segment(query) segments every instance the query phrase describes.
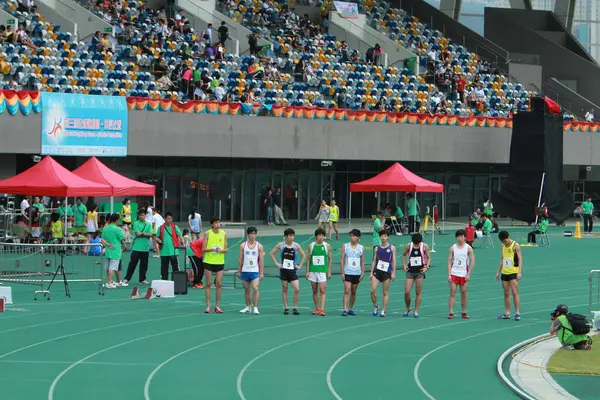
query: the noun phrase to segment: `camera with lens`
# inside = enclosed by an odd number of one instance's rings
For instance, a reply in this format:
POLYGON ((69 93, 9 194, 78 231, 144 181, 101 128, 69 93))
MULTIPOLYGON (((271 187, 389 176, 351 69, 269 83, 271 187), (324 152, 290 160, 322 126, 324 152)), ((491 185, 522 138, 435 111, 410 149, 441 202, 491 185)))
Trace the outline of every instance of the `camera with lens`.
POLYGON ((557 318, 559 316, 568 314, 568 306, 564 305, 565 304, 561 304, 557 306, 555 310, 550 313, 551 317, 551 320, 553 320, 557 318))

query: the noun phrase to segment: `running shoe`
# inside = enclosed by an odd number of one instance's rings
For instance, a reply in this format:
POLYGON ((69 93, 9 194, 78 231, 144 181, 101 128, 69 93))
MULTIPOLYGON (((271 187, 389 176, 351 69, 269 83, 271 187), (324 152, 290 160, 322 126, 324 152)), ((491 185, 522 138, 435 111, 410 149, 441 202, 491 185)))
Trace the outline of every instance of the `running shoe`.
POLYGON ((294 314, 292 315, 298 315, 300 314, 298 310, 299 309, 294 308, 292 313, 294 314))
POLYGON ((469 319, 470 318, 467 313, 462 313, 461 316, 461 318, 465 319, 469 319))
POLYGON ((414 315, 413 313, 414 318, 420 318, 420 315, 419 314, 415 312, 414 315))
POLYGON ((145 280, 138 283, 141 285, 150 285, 151 283, 149 281, 145 280))
POLYGON ((104 287, 107 289, 116 289, 117 286, 116 283, 112 282, 109 282, 104 285, 104 287))
POLYGON ((379 310, 378 305, 375 305, 374 308, 372 315, 375 316, 377 316, 379 314, 379 310))
POLYGON ((316 308, 318 309, 315 309, 312 313, 312 315, 319 315, 320 313, 320 309, 316 308))
POLYGON ((383 311, 380 313, 380 317, 384 318, 385 316, 386 318, 386 314, 385 311, 383 311))
POLYGON ((348 314, 348 311, 344 310, 342 313, 342 316, 348 316, 349 312, 348 314))
POLYGON ((256 307, 253 308, 253 313, 254 315, 258 315, 260 314, 258 308, 256 307))
POLYGON ((202 283, 197 284, 193 285, 193 288, 198 289, 203 289, 204 287, 202 283))
POLYGON ((409 317, 412 310, 410 309, 409 309, 401 316, 405 317, 409 317))
POLYGON ((223 312, 219 307, 215 307, 215 312, 219 314, 222 314, 223 312))
POLYGON ((356 316, 356 314, 352 309, 348 311, 348 315, 352 316, 356 316))
POLYGON ((515 314, 515 321, 520 321, 521 319, 521 318, 520 314, 515 314))
POLYGON ((505 313, 497 317, 499 319, 511 319, 510 314, 507 314, 505 313))
POLYGON ((286 308, 285 307, 283 315, 284 314, 285 315, 289 315, 289 310, 290 309, 286 308))
POLYGON ((325 310, 319 310, 319 315, 322 316, 326 316, 326 314, 325 310))
POLYGON ((245 307, 244 309, 240 310, 240 313, 245 313, 243 314, 250 313, 250 307, 245 307))
POLYGON ((122 283, 127 284, 129 283, 129 280, 125 279, 122 281, 122 283))
POLYGON ((336 240, 339 240, 339 234, 336 233, 336 240))
POLYGON ((454 313, 449 313, 448 318, 449 319, 454 319, 454 313))
POLYGON ((126 287, 130 285, 127 282, 121 281, 116 284, 116 285, 120 287, 126 287))
POLYGON ((211 311, 211 307, 207 307, 204 312, 205 313, 211 313, 212 309, 211 311))

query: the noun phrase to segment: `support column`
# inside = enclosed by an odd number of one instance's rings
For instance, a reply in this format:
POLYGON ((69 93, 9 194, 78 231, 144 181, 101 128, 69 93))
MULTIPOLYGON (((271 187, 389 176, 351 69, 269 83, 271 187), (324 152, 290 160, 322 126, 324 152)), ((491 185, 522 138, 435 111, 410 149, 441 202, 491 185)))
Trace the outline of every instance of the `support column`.
POLYGON ((572 31, 573 21, 575 13, 576 0, 556 0, 555 5, 554 12, 559 20, 563 23, 569 33, 572 31))
POLYGON ((511 8, 517 9, 521 9, 532 10, 532 5, 531 0, 509 0, 509 1, 511 8))
POLYGON ((462 4, 462 0, 441 0, 439 10, 456 20, 458 20, 461 12, 462 4))

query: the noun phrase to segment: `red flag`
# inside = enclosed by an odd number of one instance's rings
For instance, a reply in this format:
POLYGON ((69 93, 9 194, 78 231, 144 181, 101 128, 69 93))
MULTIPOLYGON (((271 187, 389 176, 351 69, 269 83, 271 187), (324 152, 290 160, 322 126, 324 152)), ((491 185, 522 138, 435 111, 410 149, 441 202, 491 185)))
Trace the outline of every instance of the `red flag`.
POLYGON ((548 113, 553 114, 560 114, 561 112, 561 106, 546 96, 544 99, 548 113))

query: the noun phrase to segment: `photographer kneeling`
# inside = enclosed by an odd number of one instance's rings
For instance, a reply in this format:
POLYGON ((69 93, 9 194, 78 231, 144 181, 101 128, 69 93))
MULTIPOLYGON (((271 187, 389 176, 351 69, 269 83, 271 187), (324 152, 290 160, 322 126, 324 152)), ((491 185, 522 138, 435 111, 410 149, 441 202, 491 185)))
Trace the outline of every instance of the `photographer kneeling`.
POLYGON ((588 334, 590 329, 584 316, 577 314, 570 314, 566 305, 560 303, 551 314, 552 322, 550 328, 550 334, 556 334, 559 341, 563 346, 568 346, 572 345, 576 350, 591 350, 592 338, 591 340, 588 334))

